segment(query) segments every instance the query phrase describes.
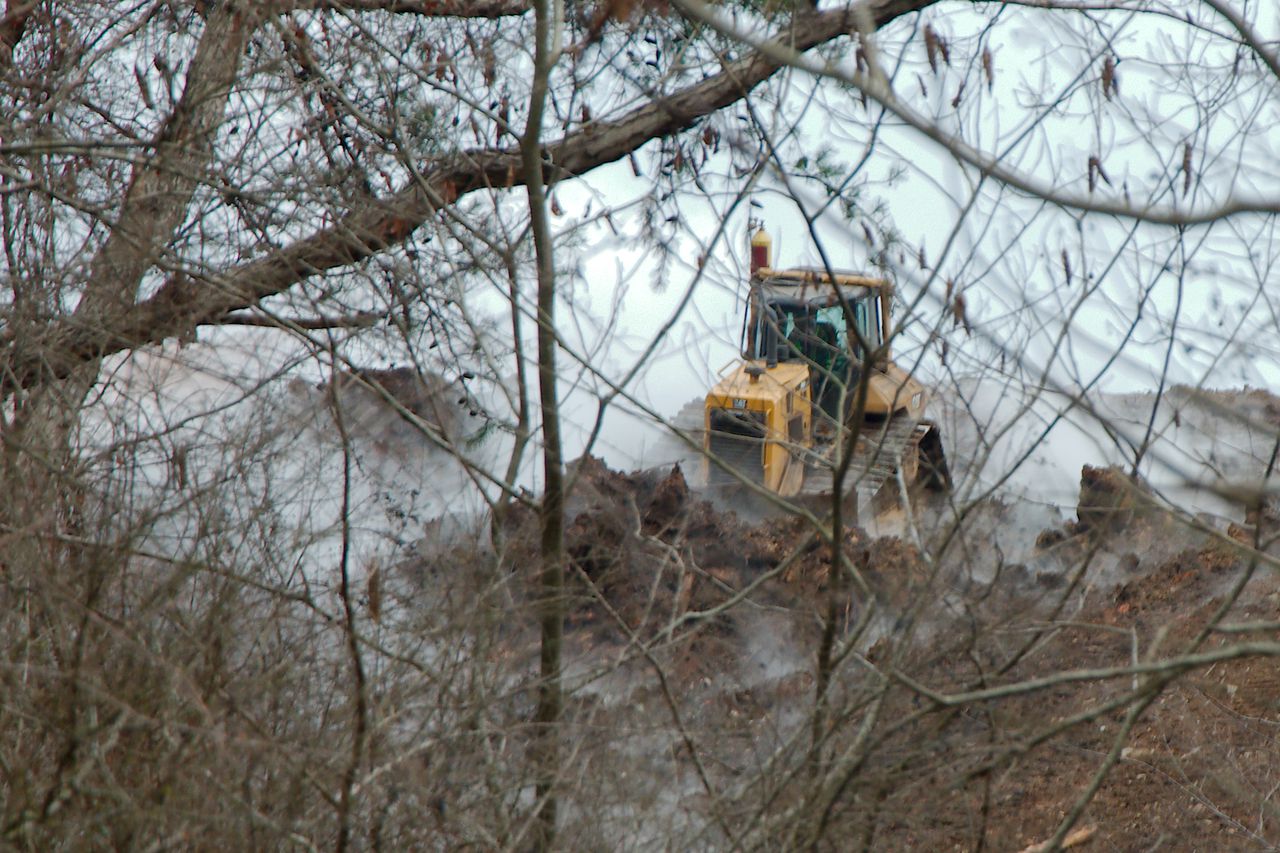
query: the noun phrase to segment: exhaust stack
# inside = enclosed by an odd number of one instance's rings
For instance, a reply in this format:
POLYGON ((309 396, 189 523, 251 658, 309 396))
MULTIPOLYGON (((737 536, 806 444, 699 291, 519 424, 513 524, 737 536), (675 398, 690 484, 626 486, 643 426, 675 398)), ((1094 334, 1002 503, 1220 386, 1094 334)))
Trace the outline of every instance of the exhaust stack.
POLYGON ((756 223, 756 230, 750 241, 750 273, 754 276, 760 269, 767 269, 771 267, 771 254, 772 240, 761 224, 756 223))

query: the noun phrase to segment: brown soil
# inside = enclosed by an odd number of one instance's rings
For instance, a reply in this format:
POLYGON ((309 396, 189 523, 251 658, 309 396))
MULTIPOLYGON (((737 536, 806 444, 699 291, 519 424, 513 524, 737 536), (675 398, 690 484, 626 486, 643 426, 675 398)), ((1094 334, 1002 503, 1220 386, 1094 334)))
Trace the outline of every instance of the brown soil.
MULTIPOLYGON (((948 707, 901 685, 885 694, 877 745, 828 813, 832 850, 855 838, 875 850, 1020 850, 1049 838, 1114 749, 1119 756, 1075 825, 1089 829, 1077 850, 1272 850, 1280 841, 1280 664, 1264 654, 1242 654, 1151 681, 1153 699, 1119 742, 1129 703, 1107 711, 1103 705, 1134 688, 1134 676, 1070 680, 1035 691, 948 707)), ((852 666, 837 689, 852 702, 868 688, 867 666, 902 673, 931 691, 952 695, 1074 671, 1095 670, 1237 645, 1280 641, 1280 580, 1225 537, 1195 533, 1144 509, 1140 490, 1114 469, 1084 470, 1077 521, 1040 535, 1042 563, 1033 568, 997 562, 986 580, 974 580, 971 557, 951 546, 931 562, 900 538, 871 539, 854 527, 843 532, 843 549, 867 584, 867 593, 851 588, 838 598, 846 631, 873 598, 892 626, 864 644, 866 666, 852 666), (1272 623, 1257 631, 1228 633, 1207 629, 1219 624, 1272 623), (1225 617, 1218 611, 1236 586, 1244 591, 1225 617), (1106 582, 1095 580, 1101 566, 1115 567, 1106 582)), ((691 493, 680 469, 621 474, 588 457, 577 463, 566 538, 572 564, 568 638, 580 655, 624 648, 632 637, 650 639, 681 614, 704 614, 661 651, 677 692, 694 708, 687 722, 740 747, 707 747, 724 765, 775 730, 781 710, 812 709, 819 615, 830 602, 831 553, 802 518, 784 517, 749 523, 691 493), (725 686, 725 674, 742 672, 747 648, 761 643, 758 624, 725 603, 754 584, 751 605, 788 614, 789 638, 805 651, 799 666, 785 675, 725 686)), ((511 520, 512 567, 535 565, 537 519, 528 515, 511 520)), ((833 742, 852 743, 860 715, 843 729, 833 722, 833 742)))

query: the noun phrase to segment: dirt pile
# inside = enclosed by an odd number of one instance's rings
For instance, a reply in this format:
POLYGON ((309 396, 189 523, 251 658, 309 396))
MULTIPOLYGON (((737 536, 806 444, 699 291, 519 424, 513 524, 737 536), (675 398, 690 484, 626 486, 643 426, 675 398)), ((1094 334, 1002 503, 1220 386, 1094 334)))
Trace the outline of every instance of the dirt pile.
MULTIPOLYGON (((625 641, 632 635, 647 638, 685 613, 709 613, 752 586, 751 599, 759 604, 811 612, 816 598, 825 592, 831 576, 831 548, 803 517, 786 516, 750 522, 699 497, 690 488, 679 465, 672 468, 625 473, 611 470, 595 457, 583 457, 567 469, 573 487, 566 511, 565 545, 570 561, 569 630, 594 630, 594 640, 625 641)), ((897 538, 870 539, 860 528, 844 530, 844 551, 877 594, 892 598, 907 585, 905 580, 923 572, 918 551, 897 538)), ((510 551, 513 565, 537 566, 537 518, 527 512, 513 516, 510 551)), ((733 620, 723 615, 698 620, 700 632, 724 635, 735 631, 733 620)))
POLYGON ((1157 508, 1150 488, 1139 478, 1133 477, 1118 467, 1096 467, 1085 464, 1081 471, 1075 521, 1042 531, 1036 539, 1036 548, 1044 550, 1062 546, 1074 552, 1093 546, 1108 546, 1129 543, 1129 550, 1133 550, 1173 532, 1175 524, 1157 508))
MULTIPOLYGON (((1272 641, 1280 634, 1280 576, 1254 562, 1225 535, 1189 529, 1151 510, 1147 492, 1117 468, 1084 468, 1075 520, 1040 535, 1041 549, 1029 566, 997 559, 988 574, 971 571, 985 556, 980 542, 970 550, 930 543, 930 561, 901 539, 870 537, 856 528, 844 532, 843 548, 890 622, 841 686, 852 707, 875 680, 861 678, 873 667, 950 696, 1078 673, 1105 672, 1185 653, 1219 654, 1242 642, 1272 641)), ((791 516, 752 522, 713 506, 691 490, 680 469, 618 473, 587 457, 570 468, 576 481, 565 530, 571 565, 568 640, 575 650, 599 655, 679 626, 661 647, 664 665, 705 755, 733 764, 778 730, 779 721, 811 707, 818 619, 832 575, 830 548, 805 520, 791 516), (787 642, 789 631, 801 663, 768 678, 739 679, 748 657, 787 642), (749 591, 749 606, 724 606, 749 591)), ((1146 682, 1127 673, 1116 677, 1070 677, 1047 687, 950 709, 902 682, 886 693, 872 752, 832 818, 842 837, 863 837, 876 850, 965 849, 1021 850, 1048 837, 1094 777, 1125 723, 1125 696, 1146 682)), ((1280 841, 1274 798, 1280 787, 1280 675, 1269 657, 1227 654, 1214 664, 1171 672, 1122 744, 1124 752, 1085 810, 1079 825, 1095 828, 1085 849, 1241 850, 1274 848, 1280 841)), ((513 568, 537 566, 536 516, 512 521, 513 568)), ((864 601, 851 587, 846 604, 854 621, 864 601)), ((839 742, 853 742, 862 718, 855 714, 839 742)))

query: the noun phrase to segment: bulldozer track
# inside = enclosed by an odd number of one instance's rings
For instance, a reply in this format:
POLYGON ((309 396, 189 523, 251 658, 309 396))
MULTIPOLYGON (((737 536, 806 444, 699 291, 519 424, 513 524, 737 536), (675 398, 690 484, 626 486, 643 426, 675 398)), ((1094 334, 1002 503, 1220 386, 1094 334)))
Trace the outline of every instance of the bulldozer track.
MULTIPOLYGON (((918 448, 921 440, 933 427, 930 423, 904 418, 895 418, 886 425, 860 434, 845 480, 845 493, 856 492, 859 504, 869 502, 918 448)), ((803 494, 829 494, 834 491, 834 478, 836 459, 836 447, 834 443, 823 450, 810 453, 807 459, 803 494)))

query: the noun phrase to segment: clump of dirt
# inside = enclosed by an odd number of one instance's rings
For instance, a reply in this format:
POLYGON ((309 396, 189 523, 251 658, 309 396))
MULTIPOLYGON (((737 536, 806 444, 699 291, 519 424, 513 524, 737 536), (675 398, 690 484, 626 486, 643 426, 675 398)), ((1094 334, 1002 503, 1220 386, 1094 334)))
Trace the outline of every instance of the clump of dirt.
POLYGON ((1150 496, 1150 491, 1138 480, 1128 477, 1117 467, 1096 467, 1085 465, 1081 471, 1080 495, 1077 507, 1077 521, 1075 527, 1077 533, 1097 532, 1113 534, 1124 530, 1132 524, 1139 513, 1143 496, 1150 496))
POLYGON ((1038 550, 1065 549, 1064 558, 1074 559, 1090 547, 1108 549, 1114 544, 1132 552, 1137 544, 1158 542, 1175 527, 1171 519, 1156 508, 1150 488, 1139 478, 1132 477, 1117 466, 1097 467, 1086 465, 1082 467, 1075 521, 1041 531, 1034 544, 1038 550))
MULTIPOLYGON (((1084 850, 1235 850, 1280 848, 1280 760, 1279 573, 1243 548, 1280 530, 1280 511, 1263 505, 1223 536, 1182 525, 1152 508, 1149 491, 1121 468, 1082 469, 1074 521, 1041 532, 1038 554, 1026 548, 1049 517, 991 500, 963 518, 963 532, 948 549, 925 536, 928 560, 905 538, 874 538, 854 526, 842 532, 839 549, 880 606, 866 644, 848 651, 838 682, 829 686, 833 754, 861 761, 830 811, 832 846, 855 837, 862 848, 892 851, 971 849, 1019 851, 1050 838, 1114 748, 1123 750, 1078 823, 1096 829, 1084 850), (1152 665, 1189 652, 1221 658, 1168 673, 1126 668, 1152 665), (1116 748, 1133 693, 1152 700, 1116 748), (1147 695, 1139 692, 1165 674, 1174 676, 1147 695)), ((576 690, 572 699, 602 739, 643 730, 645 755, 671 731, 658 706, 677 703, 690 741, 672 737, 668 781, 690 771, 689 743, 720 793, 746 788, 759 771, 770 796, 786 785, 786 754, 776 744, 793 737, 815 708, 816 659, 833 576, 831 548, 803 517, 751 518, 705 501, 678 468, 623 473, 587 456, 572 465, 565 537, 568 556, 566 657, 616 678, 617 691, 576 690), (619 663, 640 639, 660 659, 664 685, 619 663)), ((501 659, 528 661, 532 607, 538 596, 538 516, 526 507, 505 520, 503 597, 501 659)), ((868 610, 863 588, 852 582, 840 590, 844 630, 868 610)), ((1242 398, 1253 417, 1280 423, 1280 401, 1259 391, 1242 398)), ((777 795, 786 808, 802 806, 806 789, 777 795)), ((731 814, 732 794, 714 805, 731 814)), ((1237 397, 1210 397, 1228 407, 1237 397)))

